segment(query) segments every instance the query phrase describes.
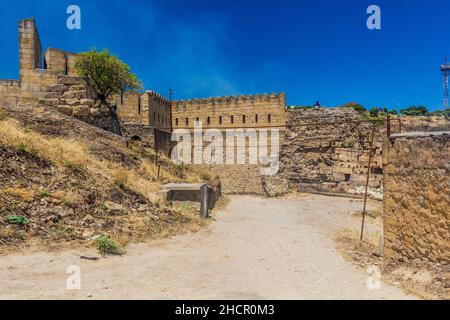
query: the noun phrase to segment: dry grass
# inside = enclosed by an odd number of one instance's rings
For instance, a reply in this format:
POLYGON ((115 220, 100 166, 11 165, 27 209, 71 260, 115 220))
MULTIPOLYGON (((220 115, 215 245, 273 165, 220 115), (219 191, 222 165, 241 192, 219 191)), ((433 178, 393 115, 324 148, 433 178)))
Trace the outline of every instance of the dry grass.
POLYGON ((0 121, 0 143, 14 147, 21 151, 28 152, 48 161, 60 166, 80 169, 85 168, 90 158, 87 147, 73 140, 66 140, 59 138, 48 138, 38 133, 31 131, 22 129, 18 123, 18 122, 11 120, 0 121))
POLYGON ((207 175, 191 168, 185 168, 183 179, 177 177, 168 158, 161 156, 161 161, 165 162, 167 165, 161 167, 160 174, 160 179, 156 179, 158 167, 153 162, 144 158, 140 158, 140 164, 136 167, 130 168, 115 162, 104 160, 99 160, 90 153, 86 145, 78 141, 59 138, 50 138, 35 132, 21 128, 18 122, 11 120, 0 121, 0 142, 6 145, 17 148, 19 151, 31 153, 58 166, 79 170, 88 170, 100 174, 119 187, 126 187, 150 199, 153 193, 159 190, 161 184, 171 182, 197 182, 202 180, 207 175))
POLYGON ((335 239, 338 249, 344 257, 360 267, 365 268, 370 265, 381 265, 382 261, 380 249, 380 234, 376 233, 370 233, 366 232, 363 241, 360 241, 360 230, 352 229, 347 228, 336 234, 335 239))
POLYGON ((29 188, 6 188, 8 189, 3 189, 2 192, 3 192, 7 195, 18 198, 21 200, 25 202, 32 202, 36 193, 36 190, 29 188))
POLYGON ((383 257, 380 256, 379 237, 380 233, 367 233, 363 242, 359 241, 359 231, 354 229, 345 229, 336 235, 337 248, 345 258, 360 268, 365 269, 371 265, 375 265, 379 266, 383 273, 383 281, 388 284, 401 287, 406 292, 423 299, 450 299, 450 268, 428 264, 421 263, 399 264, 387 264, 383 257))

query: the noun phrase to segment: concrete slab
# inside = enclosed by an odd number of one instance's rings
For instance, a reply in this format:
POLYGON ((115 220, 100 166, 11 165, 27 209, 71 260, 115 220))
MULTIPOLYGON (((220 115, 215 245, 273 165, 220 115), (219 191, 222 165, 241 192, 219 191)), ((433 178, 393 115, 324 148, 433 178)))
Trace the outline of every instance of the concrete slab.
POLYGON ((203 183, 170 183, 162 186, 162 190, 179 191, 200 191, 200 188, 204 185, 206 185, 203 183))

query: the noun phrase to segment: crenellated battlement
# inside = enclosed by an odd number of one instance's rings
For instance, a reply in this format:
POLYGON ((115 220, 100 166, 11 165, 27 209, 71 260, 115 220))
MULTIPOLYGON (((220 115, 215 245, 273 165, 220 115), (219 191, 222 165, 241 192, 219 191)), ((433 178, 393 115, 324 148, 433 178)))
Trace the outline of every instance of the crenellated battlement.
POLYGON ((274 93, 266 94, 262 94, 215 97, 174 101, 172 104, 172 112, 173 128, 186 128, 191 129, 196 121, 202 121, 206 127, 225 128, 243 128, 256 127, 260 128, 269 127, 279 127, 283 128, 285 126, 286 100, 286 96, 284 92, 278 94, 274 93))
POLYGON ((170 105, 170 101, 161 95, 151 90, 148 90, 144 93, 148 95, 149 99, 150 100, 160 105, 170 105))
POLYGON ((195 107, 206 108, 214 106, 222 106, 235 107, 246 106, 263 103, 285 105, 286 97, 285 92, 278 93, 280 94, 272 93, 268 94, 264 93, 260 95, 259 94, 249 95, 251 94, 234 96, 213 97, 196 99, 182 100, 173 101, 173 107, 177 108, 182 107, 195 107))

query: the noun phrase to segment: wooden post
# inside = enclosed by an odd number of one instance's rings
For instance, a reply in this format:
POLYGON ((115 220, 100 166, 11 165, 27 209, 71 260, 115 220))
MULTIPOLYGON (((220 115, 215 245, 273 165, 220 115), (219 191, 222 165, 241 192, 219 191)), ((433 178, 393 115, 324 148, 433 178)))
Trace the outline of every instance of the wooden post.
POLYGON ((201 204, 200 211, 201 217, 206 219, 209 215, 209 189, 208 185, 205 184, 201 186, 200 191, 200 200, 201 204))

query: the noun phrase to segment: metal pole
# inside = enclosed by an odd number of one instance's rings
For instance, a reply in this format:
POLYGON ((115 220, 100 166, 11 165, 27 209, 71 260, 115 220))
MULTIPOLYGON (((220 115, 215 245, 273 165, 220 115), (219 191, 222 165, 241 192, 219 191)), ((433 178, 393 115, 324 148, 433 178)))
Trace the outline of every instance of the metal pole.
POLYGON ((161 166, 159 162, 158 161, 157 172, 157 177, 158 181, 160 178, 160 174, 161 166))
POLYGON ((155 150, 156 154, 155 159, 155 165, 158 165, 159 160, 158 158, 159 148, 158 143, 159 145, 158 136, 158 129, 155 128, 154 131, 155 129, 155 150))
POLYGON ((387 119, 387 137, 389 138, 391 134, 391 118, 389 113, 388 112, 387 119))
POLYGON ((364 240, 363 239, 366 211, 367 201, 368 191, 369 181, 371 168, 372 158, 372 152, 374 139, 375 125, 373 125, 371 135, 370 145, 369 152, 368 168, 367 173, 365 188, 364 201, 362 216, 362 221, 361 230, 360 241, 364 240))

